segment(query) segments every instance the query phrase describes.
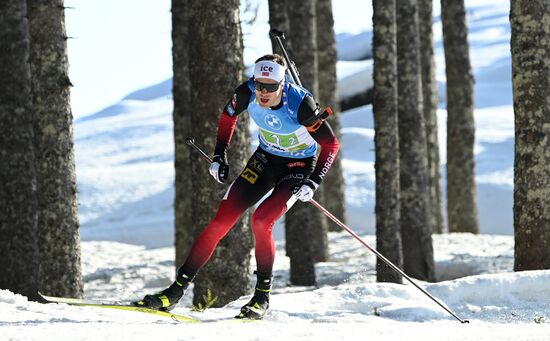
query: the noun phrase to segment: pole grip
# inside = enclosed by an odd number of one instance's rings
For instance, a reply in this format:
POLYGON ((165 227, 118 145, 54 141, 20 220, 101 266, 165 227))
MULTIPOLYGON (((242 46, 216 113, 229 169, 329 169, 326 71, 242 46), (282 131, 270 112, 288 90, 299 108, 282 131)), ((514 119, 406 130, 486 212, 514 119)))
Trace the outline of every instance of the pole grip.
POLYGON ((186 138, 186 143, 194 149, 210 163, 212 163, 212 158, 209 157, 201 148, 196 145, 193 138, 189 137, 186 138))

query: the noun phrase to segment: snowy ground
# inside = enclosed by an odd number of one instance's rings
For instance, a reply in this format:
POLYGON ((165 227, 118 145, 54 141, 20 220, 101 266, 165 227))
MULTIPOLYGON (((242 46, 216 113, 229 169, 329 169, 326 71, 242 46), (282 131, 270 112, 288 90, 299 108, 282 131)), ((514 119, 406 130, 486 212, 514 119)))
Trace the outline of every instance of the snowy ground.
MULTIPOLYGON (((246 301, 244 297, 221 308, 198 312, 190 311, 190 296, 185 297, 175 311, 209 321, 202 324, 186 324, 146 314, 62 305, 42 305, 5 290, 0 291, 0 340, 21 340, 66 339, 72 340, 158 339, 205 340, 357 339, 394 340, 405 337, 409 340, 547 340, 550 336, 550 289, 547 284, 550 279, 550 271, 510 273, 513 261, 512 238, 508 236, 475 236, 468 234, 438 235, 434 240, 437 273, 440 278, 454 278, 469 274, 481 274, 432 284, 422 283, 423 287, 443 302, 460 317, 469 320, 470 324, 461 324, 411 285, 375 284, 375 257, 354 239, 343 233, 330 233, 331 261, 317 265, 318 287, 287 287, 289 259, 284 256, 284 246, 278 242, 274 289, 269 313, 262 322, 241 323, 230 319, 246 301)), ((82 250, 86 297, 101 299, 137 298, 144 293, 163 288, 171 282, 173 270, 173 247, 148 249, 144 247, 113 242, 84 242, 82 250)), ((374 237, 368 234, 365 239, 374 246, 374 237)))
MULTIPOLYGON (((472 62, 476 79, 476 165, 481 235, 459 234, 434 235, 437 283, 419 283, 470 324, 461 324, 411 285, 380 284, 375 282, 375 257, 347 233, 330 233, 330 262, 317 264, 318 285, 314 287, 287 287, 289 262, 284 253, 281 225, 276 228, 277 246, 274 290, 270 311, 263 322, 241 323, 230 319, 246 301, 244 297, 222 308, 199 313, 190 311, 191 295, 186 295, 175 311, 211 321, 201 324, 181 324, 165 318, 136 313, 33 303, 6 290, 0 291, 0 340, 96 340, 101 339, 264 340, 301 339, 448 340, 550 340, 550 271, 513 273, 512 199, 513 181, 513 119, 508 15, 509 3, 505 0, 467 0, 472 62)), ((173 225, 173 156, 170 80, 129 95, 119 103, 76 121, 75 129, 82 243, 82 256, 86 299, 134 299, 169 285, 174 272, 173 225)), ((345 112, 342 117, 342 137, 348 225, 374 246, 374 157, 372 107, 366 106, 345 112)), ((338 64, 340 96, 350 96, 370 83, 371 61, 347 61, 338 64)), ((367 31, 340 36, 340 57, 350 59, 368 54, 367 31)), ((440 22, 436 14, 435 32, 438 79, 443 91, 445 84, 440 22)), ((445 162, 445 98, 442 91, 439 117, 441 158, 445 162)))

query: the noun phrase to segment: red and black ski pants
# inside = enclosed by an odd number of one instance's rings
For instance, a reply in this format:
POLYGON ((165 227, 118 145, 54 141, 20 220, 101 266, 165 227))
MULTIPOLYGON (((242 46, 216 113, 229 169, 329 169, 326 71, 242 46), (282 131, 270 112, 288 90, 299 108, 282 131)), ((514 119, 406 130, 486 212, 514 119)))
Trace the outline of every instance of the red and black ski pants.
POLYGON ((308 177, 314 169, 315 163, 315 157, 300 159, 275 156, 258 148, 249 160, 246 166, 239 176, 231 185, 220 204, 215 216, 195 241, 185 262, 179 271, 193 277, 210 258, 221 239, 225 236, 248 208, 257 203, 272 189, 274 190, 257 207, 252 217, 252 228, 255 240, 255 255, 257 263, 257 272, 263 274, 271 274, 275 255, 275 246, 272 233, 273 224, 291 207, 294 201, 289 201, 292 195, 291 189, 301 180, 308 177))

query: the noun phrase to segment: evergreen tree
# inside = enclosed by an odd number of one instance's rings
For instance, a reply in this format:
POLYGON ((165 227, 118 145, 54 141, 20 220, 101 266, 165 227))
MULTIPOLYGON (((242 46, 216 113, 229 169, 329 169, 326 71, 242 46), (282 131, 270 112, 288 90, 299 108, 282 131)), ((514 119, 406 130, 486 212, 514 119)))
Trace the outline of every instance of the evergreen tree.
POLYGON ((514 201, 515 258, 514 271, 542 269, 550 269, 550 255, 548 246, 550 242, 550 42, 548 38, 548 22, 550 22, 550 4, 543 0, 528 1, 524 0, 512 0, 510 18, 512 30, 511 44, 515 125, 514 201))
POLYGON ((74 297, 80 297, 83 292, 80 258, 80 241, 76 184, 72 115, 70 104, 70 83, 68 75, 68 63, 63 0, 47 1, 27 0, 28 8, 28 20, 30 40, 30 60, 32 87, 32 106, 34 114, 35 167, 37 180, 39 265, 38 274, 40 291, 48 295, 74 297))
POLYGON ((38 298, 37 253, 37 214, 36 183, 34 163, 34 150, 33 117, 31 109, 31 81, 29 61, 29 45, 26 0, 13 0, 11 1, 0 1, 0 40, 2 44, 0 51, 0 120, 0 250, 0 267, 2 271, 0 278, 0 289, 7 289, 34 299, 38 298))
POLYGON ((441 0, 441 6, 447 81, 447 202, 448 227, 450 232, 464 232, 479 233, 479 226, 477 214, 477 204, 475 180, 475 167, 474 150, 475 126, 473 112, 474 82, 469 55, 469 47, 467 39, 467 27, 464 0, 441 0))
MULTIPOLYGON (((268 0, 269 12, 269 22, 271 29, 276 29, 283 32, 287 35, 290 29, 290 23, 287 10, 288 2, 287 0, 268 0)), ((272 40, 272 48, 273 52, 282 55, 282 52, 276 42, 272 40)), ((291 38, 284 41, 286 48, 291 50, 292 42, 291 38)))
MULTIPOLYGON (((320 211, 308 203, 298 202, 285 214, 286 248, 291 263, 290 278, 291 283, 297 285, 313 285, 315 281, 314 262, 325 261, 328 257, 327 221, 320 211)), ((312 92, 314 96, 318 93, 317 62, 317 46, 315 12, 315 1, 308 0, 293 3, 292 7, 288 7, 289 30, 287 39, 292 41, 288 50, 289 54, 296 64, 300 72, 300 79, 304 87, 312 92)), ((315 199, 322 201, 319 197, 320 193, 316 193, 315 199)))
POLYGON ((439 154, 438 131, 437 117, 438 99, 435 58, 434 60, 433 31, 433 0, 418 0, 419 26, 420 49, 421 71, 423 103, 423 112, 425 123, 427 144, 429 176, 430 196, 431 207, 432 211, 431 215, 433 231, 437 233, 443 233, 443 221, 441 183, 441 167, 439 154))
MULTIPOLYGON (((188 30, 190 25, 188 7, 188 1, 178 0, 172 0, 172 47, 173 69, 173 96, 174 106, 173 111, 175 154, 175 200, 174 204, 175 224, 175 239, 176 265, 182 264, 186 258, 188 252, 199 232, 199 227, 193 229, 194 224, 193 217, 193 205, 194 197, 188 193, 193 193, 193 179, 191 175, 192 165, 197 162, 196 156, 186 143, 186 138, 193 136, 191 121, 191 112, 188 108, 191 98, 191 84, 189 76, 189 46, 188 30)), ((202 168, 204 172, 204 163, 202 168)))
MULTIPOLYGON (((334 22, 332 12, 332 4, 331 0, 316 0, 316 16, 318 71, 318 92, 317 99, 322 108, 329 106, 333 109, 333 114, 328 120, 336 136, 341 140, 340 112, 339 107, 337 89, 337 76, 336 72, 337 54, 334 30, 334 22)), ((323 203, 325 208, 344 223, 346 222, 345 197, 344 182, 342 164, 343 155, 340 150, 338 157, 334 161, 329 172, 323 182, 323 186, 319 188, 322 192, 323 203)), ((327 220, 329 231, 342 231, 337 225, 327 220)))
POLYGON ((419 49, 417 0, 412 0, 396 1, 397 33, 398 103, 400 173, 400 191, 401 215, 400 220, 403 252, 404 270, 409 276, 428 281, 435 281, 435 269, 431 233, 432 233, 427 154, 427 148, 424 118, 422 112, 421 82, 419 49))
MULTIPOLYGON (((374 93, 373 108, 375 124, 376 170, 376 240, 377 250, 398 267, 402 268, 403 260, 400 229, 400 223, 399 146, 397 100, 398 93, 397 86, 397 52, 396 29, 396 15, 395 0, 374 0, 373 4, 374 10, 373 21, 374 93)), ((402 276, 389 267, 377 258, 377 281, 402 283, 402 276)))
MULTIPOLYGON (((183 186, 177 189, 176 209, 183 210, 177 222, 188 226, 178 226, 177 230, 190 229, 193 241, 210 221, 227 187, 218 185, 208 174, 207 165, 195 154, 189 156, 189 163, 184 159, 183 146, 184 137, 178 134, 189 133, 207 151, 214 151, 219 116, 234 90, 243 80, 243 48, 239 17, 239 1, 179 1, 173 0, 173 10, 174 67, 175 72, 174 85, 174 101, 175 139, 177 156, 176 163, 176 186, 183 186), (185 195, 192 196, 191 200, 181 199, 185 195), (182 180, 186 175, 190 180, 182 180), (189 85, 179 83, 188 81, 189 85), (218 18, 212 21, 212 17, 218 18)), ((247 228, 249 220, 247 213, 242 218, 219 244, 213 257, 197 276, 194 288, 194 303, 199 304, 202 297, 207 294, 208 288, 217 298, 214 306, 222 306, 248 293, 249 285, 250 250, 252 246, 250 234, 247 228)), ((234 179, 250 155, 249 146, 248 119, 241 117, 234 135, 228 152, 230 168, 229 179, 234 179)), ((187 245, 189 238, 175 245, 187 245)))

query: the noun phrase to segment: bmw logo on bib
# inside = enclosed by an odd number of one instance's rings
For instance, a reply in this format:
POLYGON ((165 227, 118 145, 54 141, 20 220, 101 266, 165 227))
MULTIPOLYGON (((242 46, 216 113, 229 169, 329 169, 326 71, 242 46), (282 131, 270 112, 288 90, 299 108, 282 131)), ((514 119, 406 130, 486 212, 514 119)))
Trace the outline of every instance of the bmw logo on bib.
POLYGON ((264 121, 267 126, 274 130, 278 130, 282 128, 282 123, 280 119, 275 115, 271 114, 269 114, 265 116, 264 121))

